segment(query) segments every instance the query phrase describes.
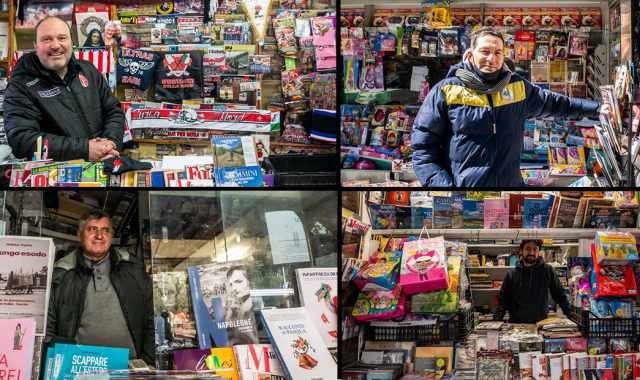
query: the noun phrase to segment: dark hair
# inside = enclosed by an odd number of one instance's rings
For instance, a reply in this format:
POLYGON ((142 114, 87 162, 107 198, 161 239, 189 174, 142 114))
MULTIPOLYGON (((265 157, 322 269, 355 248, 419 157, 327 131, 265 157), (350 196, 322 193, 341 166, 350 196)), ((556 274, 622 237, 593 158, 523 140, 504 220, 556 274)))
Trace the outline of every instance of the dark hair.
POLYGON ((226 277, 229 278, 231 277, 232 273, 236 271, 240 271, 244 272, 244 275, 246 279, 247 277, 246 269, 242 266, 240 266, 236 265, 229 268, 226 273, 226 277))
POLYGON ((470 46, 473 50, 476 46, 477 40, 482 37, 488 36, 492 36, 500 39, 504 44, 504 39, 502 33, 501 33, 490 27, 484 27, 472 32, 470 36, 470 46))
POLYGON ((522 250, 527 243, 533 243, 537 245, 538 249, 542 247, 543 241, 538 239, 526 239, 521 241, 519 248, 521 252, 522 250))
POLYGON ((94 47, 104 47, 105 45, 102 33, 100 29, 96 28, 94 28, 88 33, 84 44, 83 47, 89 48, 94 47), (99 39, 97 46, 94 46, 91 40, 92 40, 92 36, 94 33, 98 33, 99 39))
POLYGON ((34 39, 35 39, 37 43, 37 31, 41 24, 47 20, 52 19, 56 19, 61 21, 68 27, 70 38, 72 33, 71 27, 68 23, 59 17, 55 16, 46 16, 37 23, 35 27, 34 39))
POLYGON ((507 57, 505 57, 504 60, 504 64, 507 65, 507 66, 511 72, 516 72, 516 68, 515 64, 511 58, 507 57))
POLYGON ((97 210, 91 210, 87 212, 80 218, 79 222, 78 231, 79 233, 83 231, 86 223, 91 220, 97 220, 105 218, 109 219, 109 220, 111 224, 111 217, 106 211, 95 209, 97 210))

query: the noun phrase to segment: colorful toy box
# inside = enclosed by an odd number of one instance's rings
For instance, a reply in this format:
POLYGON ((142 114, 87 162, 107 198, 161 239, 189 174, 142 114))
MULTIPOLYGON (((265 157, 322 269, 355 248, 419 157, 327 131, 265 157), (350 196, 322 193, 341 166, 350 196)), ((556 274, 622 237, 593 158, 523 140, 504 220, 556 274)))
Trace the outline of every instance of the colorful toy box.
POLYGON ((596 255, 593 260, 603 265, 608 265, 625 264, 631 261, 637 261, 639 257, 636 244, 636 239, 632 234, 623 232, 603 231, 597 231, 595 237, 596 255))
POLYGON ((379 290, 369 291, 364 291, 359 294, 355 305, 352 314, 355 319, 359 321, 382 320, 387 320, 395 318, 400 318, 404 316, 405 297, 401 293, 401 289, 398 284, 390 291, 383 291, 379 290))
POLYGON ((397 282, 398 278, 398 274, 399 260, 380 260, 373 262, 369 262, 364 265, 352 280, 357 287, 362 291, 371 291, 375 290, 388 291, 393 289, 397 282))

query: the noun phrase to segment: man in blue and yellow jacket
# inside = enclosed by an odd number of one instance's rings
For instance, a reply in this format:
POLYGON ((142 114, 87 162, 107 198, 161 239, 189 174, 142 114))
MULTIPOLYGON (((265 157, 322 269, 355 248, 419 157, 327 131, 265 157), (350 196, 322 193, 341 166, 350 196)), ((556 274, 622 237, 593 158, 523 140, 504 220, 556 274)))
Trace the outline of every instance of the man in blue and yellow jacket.
POLYGON ((470 48, 462 62, 451 67, 446 78, 434 86, 422 105, 413 125, 412 140, 414 172, 423 186, 457 187, 466 186, 523 186, 520 170, 520 158, 523 147, 524 122, 526 118, 555 116, 575 118, 586 117, 597 117, 599 112, 609 112, 610 107, 590 100, 566 97, 540 88, 532 84, 519 75, 510 71, 504 63, 504 48, 502 35, 490 28, 482 28, 472 34, 470 48))

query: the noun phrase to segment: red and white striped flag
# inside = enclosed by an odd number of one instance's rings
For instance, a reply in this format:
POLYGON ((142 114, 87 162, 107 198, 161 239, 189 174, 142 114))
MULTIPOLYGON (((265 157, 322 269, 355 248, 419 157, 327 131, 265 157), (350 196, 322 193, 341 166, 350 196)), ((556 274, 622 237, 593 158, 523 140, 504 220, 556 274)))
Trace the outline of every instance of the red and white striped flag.
POLYGON ((115 64, 114 57, 111 49, 80 49, 75 51, 74 52, 75 58, 81 60, 89 61, 95 66, 100 73, 105 74, 109 74, 115 70, 115 64))
POLYGON ((9 77, 11 77, 11 73, 13 70, 18 61, 23 55, 32 50, 17 50, 13 52, 9 66, 8 78, 9 77))

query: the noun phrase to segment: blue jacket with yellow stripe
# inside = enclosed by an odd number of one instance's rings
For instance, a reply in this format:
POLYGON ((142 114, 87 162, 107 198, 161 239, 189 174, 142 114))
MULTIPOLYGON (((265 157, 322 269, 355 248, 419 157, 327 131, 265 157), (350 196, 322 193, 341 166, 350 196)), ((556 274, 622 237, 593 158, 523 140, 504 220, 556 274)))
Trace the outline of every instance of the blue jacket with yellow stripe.
POLYGON ((510 82, 502 92, 489 95, 480 94, 464 86, 462 81, 455 76, 455 71, 464 65, 460 63, 451 67, 446 78, 433 87, 421 107, 414 122, 412 135, 413 165, 417 177, 424 186, 506 186, 510 187, 523 185, 520 169, 520 158, 523 147, 524 123, 527 118, 554 116, 577 118, 598 115, 599 103, 589 100, 567 97, 535 86, 516 73, 512 75, 510 82))

